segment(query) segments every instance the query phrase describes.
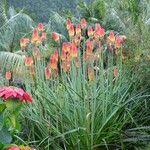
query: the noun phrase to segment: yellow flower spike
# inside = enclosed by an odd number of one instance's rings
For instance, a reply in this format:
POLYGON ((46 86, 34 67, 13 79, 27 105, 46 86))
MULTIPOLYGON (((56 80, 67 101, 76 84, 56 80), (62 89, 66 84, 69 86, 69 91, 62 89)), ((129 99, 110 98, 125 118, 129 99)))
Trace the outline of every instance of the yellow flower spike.
POLYGON ((88 77, 89 81, 93 81, 94 79, 94 72, 93 68, 89 67, 88 70, 88 77))

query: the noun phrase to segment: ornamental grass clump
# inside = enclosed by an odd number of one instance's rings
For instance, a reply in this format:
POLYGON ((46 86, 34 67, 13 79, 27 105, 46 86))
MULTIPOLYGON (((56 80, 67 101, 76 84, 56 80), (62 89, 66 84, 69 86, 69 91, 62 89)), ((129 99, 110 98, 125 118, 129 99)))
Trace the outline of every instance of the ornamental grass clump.
POLYGON ((31 130, 26 136, 31 140, 36 141, 37 148, 46 149, 85 149, 89 150, 94 149, 119 148, 123 145, 122 136, 123 138, 122 129, 130 120, 134 124, 133 115, 134 117, 136 111, 143 103, 140 93, 135 92, 136 89, 132 81, 134 77, 131 70, 129 70, 123 58, 122 48, 124 47, 124 42, 126 38, 124 35, 119 35, 113 31, 106 31, 99 23, 88 25, 85 19, 81 19, 81 22, 75 24, 68 18, 65 25, 69 35, 65 37, 54 31, 51 34, 50 41, 47 36, 45 41, 41 41, 41 32, 45 31, 44 27, 39 31, 37 26, 33 31, 32 37, 25 49, 26 50, 25 61, 24 61, 27 71, 25 75, 30 74, 30 80, 26 78, 24 82, 27 90, 32 92, 34 100, 34 106, 27 106, 24 112, 24 122, 31 130))

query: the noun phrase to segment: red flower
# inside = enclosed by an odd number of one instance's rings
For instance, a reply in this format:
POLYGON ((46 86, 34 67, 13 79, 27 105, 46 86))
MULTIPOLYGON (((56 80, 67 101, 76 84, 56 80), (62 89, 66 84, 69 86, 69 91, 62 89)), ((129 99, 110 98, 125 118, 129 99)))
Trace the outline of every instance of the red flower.
POLYGON ((81 33, 81 29, 80 24, 77 24, 76 27, 76 35, 80 35, 81 33))
POLYGON ((71 46, 72 45, 68 42, 69 43, 65 42, 62 44, 62 51, 66 52, 70 52, 71 46))
POLYGON ((89 26, 88 29, 87 33, 88 31, 88 35, 89 37, 93 36, 94 31, 93 30, 92 26, 89 26))
POLYGON ((47 36, 47 33, 46 32, 42 32, 41 39, 43 41, 45 41, 47 36))
POLYGON ((53 54, 54 55, 57 62, 58 62, 58 56, 59 58, 58 50, 55 50, 53 54))
POLYGON ((120 36, 116 36, 115 44, 115 48, 118 48, 118 50, 121 46, 122 41, 123 41, 121 37, 120 36))
POLYGON ((6 79, 9 80, 11 79, 12 75, 10 71, 6 71, 5 76, 6 79))
POLYGON ((34 28, 32 35, 32 39, 31 40, 32 44, 36 44, 35 43, 37 44, 41 42, 40 39, 37 28, 34 28))
POLYGON ((51 75, 51 71, 48 66, 47 68, 46 66, 44 73, 45 71, 45 76, 46 80, 50 79, 51 75))
POLYGON ((53 70, 57 69, 58 58, 57 57, 55 54, 52 54, 50 57, 50 64, 49 64, 51 69, 55 69, 53 70))
POLYGON ((70 38, 71 37, 73 37, 75 33, 75 31, 74 24, 71 24, 69 30, 68 30, 70 38))
POLYGON ((51 35, 52 39, 57 42, 58 40, 59 42, 59 38, 60 39, 58 34, 56 32, 52 32, 51 35))
POLYGON ((96 39, 104 36, 105 32, 105 30, 101 27, 99 23, 96 23, 95 26, 95 31, 94 36, 96 39))
POLYGON ((16 98, 20 100, 20 101, 24 101, 25 100, 29 102, 32 102, 32 99, 30 95, 22 89, 20 88, 15 87, 11 86, 2 86, 4 87, 0 87, 0 97, 4 99, 5 100, 12 99, 10 98, 16 99, 16 98))
POLYGON ((32 57, 30 57, 26 56, 24 60, 25 64, 25 66, 32 66, 33 62, 33 61, 32 57))
POLYGON ((71 57, 76 58, 77 58, 78 54, 76 45, 74 44, 72 44, 70 52, 71 57))
POLYGON ((19 150, 21 149, 17 146, 11 146, 6 149, 7 150, 19 150))
POLYGON ((44 27, 43 23, 39 23, 38 26, 38 30, 40 31, 44 31, 44 27))
POLYGON ((65 60, 67 56, 67 55, 64 49, 62 49, 61 56, 61 60, 65 60))
POLYGON ((68 18, 66 21, 66 27, 68 31, 72 23, 70 19, 68 18))
POLYGON ((112 30, 109 34, 109 36, 107 38, 107 43, 110 44, 114 44, 115 40, 115 36, 113 31, 112 30))
POLYGON ((85 18, 82 18, 80 22, 81 23, 81 27, 84 28, 86 27, 86 22, 85 18))
POLYGON ((27 45, 28 43, 29 45, 30 40, 27 38, 21 38, 20 41, 20 46, 21 48, 25 48, 27 45))
POLYGON ((89 54, 91 54, 93 49, 93 45, 92 41, 88 39, 86 42, 86 52, 89 54))

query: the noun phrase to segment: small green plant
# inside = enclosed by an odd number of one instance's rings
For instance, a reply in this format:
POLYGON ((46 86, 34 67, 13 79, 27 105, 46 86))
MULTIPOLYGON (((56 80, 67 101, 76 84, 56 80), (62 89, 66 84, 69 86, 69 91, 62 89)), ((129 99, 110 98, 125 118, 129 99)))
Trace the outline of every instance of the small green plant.
POLYGON ((9 86, 7 87, 0 87, 0 97, 3 99, 0 99, 0 138, 0 147, 2 150, 5 146, 10 144, 12 140, 12 136, 16 131, 17 129, 19 132, 20 128, 20 125, 18 121, 18 117, 20 113, 20 110, 23 104, 22 105, 22 101, 26 100, 30 102, 32 102, 32 100, 30 96, 25 92, 22 89, 14 87, 9 87, 9 86))

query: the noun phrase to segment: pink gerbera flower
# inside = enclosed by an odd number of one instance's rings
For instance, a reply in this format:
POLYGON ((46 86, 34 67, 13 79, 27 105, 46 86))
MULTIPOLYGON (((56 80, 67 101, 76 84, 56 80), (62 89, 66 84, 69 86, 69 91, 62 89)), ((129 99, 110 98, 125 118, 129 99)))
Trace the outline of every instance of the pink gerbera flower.
POLYGON ((10 99, 19 99, 21 101, 25 101, 32 102, 32 99, 30 95, 22 89, 20 88, 15 87, 11 86, 2 86, 4 87, 0 87, 0 97, 4 99, 6 101, 10 99))

